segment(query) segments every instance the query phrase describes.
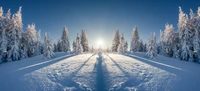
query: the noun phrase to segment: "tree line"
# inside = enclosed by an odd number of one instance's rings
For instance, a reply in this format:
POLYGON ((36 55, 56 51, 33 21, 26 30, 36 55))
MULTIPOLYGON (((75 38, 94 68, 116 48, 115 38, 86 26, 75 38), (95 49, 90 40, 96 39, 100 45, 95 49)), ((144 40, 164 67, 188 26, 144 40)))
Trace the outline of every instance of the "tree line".
MULTIPOLYGON (((61 39, 56 43, 53 43, 51 38, 50 37, 46 31, 44 37, 44 42, 41 42, 41 30, 39 30, 37 31, 35 27, 36 27, 35 24, 28 24, 28 25, 25 31, 23 31, 22 14, 22 7, 19 7, 19 9, 15 14, 11 15, 10 9, 5 13, 4 14, 3 9, 4 8, 0 7, 0 53, 1 57, 5 52, 7 57, 12 59, 13 61, 22 59, 23 58, 31 57, 43 54, 42 55, 47 58, 50 58, 54 56, 54 52, 71 52, 70 44, 69 39, 68 30, 65 26, 63 30, 61 39)), ((88 39, 87 38, 86 31, 82 29, 82 33, 80 38, 78 34, 76 39, 77 40, 73 42, 73 51, 78 53, 87 52, 89 51, 88 39)))
MULTIPOLYGON (((182 60, 191 61, 189 60, 195 61, 195 62, 199 60, 200 56, 200 35, 199 37, 200 31, 200 7, 198 7, 197 13, 194 13, 192 9, 190 9, 190 13, 189 15, 183 12, 180 6, 179 8, 179 14, 178 23, 177 25, 178 29, 176 32, 172 24, 165 24, 165 30, 163 31, 160 30, 160 41, 158 42, 156 42, 156 37, 154 32, 152 36, 151 36, 147 43, 145 43, 141 40, 139 38, 138 34, 137 27, 134 28, 132 34, 132 38, 129 52, 148 52, 145 54, 151 58, 155 58, 157 55, 158 54, 170 57, 176 58, 182 60)), ((113 40, 112 49, 113 52, 122 52, 118 50, 116 49, 119 48, 120 48, 121 43, 124 44, 120 40, 118 33, 118 31, 115 31, 113 40)))

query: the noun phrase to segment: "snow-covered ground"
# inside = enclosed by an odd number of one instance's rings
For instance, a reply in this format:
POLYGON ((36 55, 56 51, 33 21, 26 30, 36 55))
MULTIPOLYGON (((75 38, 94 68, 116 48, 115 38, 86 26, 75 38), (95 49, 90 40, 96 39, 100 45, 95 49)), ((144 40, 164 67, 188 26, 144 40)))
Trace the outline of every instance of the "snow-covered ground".
POLYGON ((152 60, 148 59, 145 55, 145 53, 140 53, 128 54, 128 53, 124 55, 111 53, 105 53, 101 56, 91 53, 77 55, 73 54, 60 53, 56 53, 56 57, 51 59, 45 59, 40 56, 30 58, 19 61, 5 63, 0 65, 0 91, 200 91, 200 78, 199 80, 200 72, 200 65, 196 63, 177 60, 159 55, 156 59, 152 60))

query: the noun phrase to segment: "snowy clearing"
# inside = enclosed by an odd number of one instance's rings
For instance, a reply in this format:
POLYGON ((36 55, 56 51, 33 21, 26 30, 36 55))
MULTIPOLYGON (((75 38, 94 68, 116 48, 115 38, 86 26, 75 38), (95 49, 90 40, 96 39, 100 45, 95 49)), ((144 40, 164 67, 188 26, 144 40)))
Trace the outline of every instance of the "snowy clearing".
POLYGON ((44 59, 40 56, 30 58, 19 61, 5 63, 0 65, 1 76, 0 81, 0 91, 48 91, 178 91, 199 91, 200 89, 199 85, 200 81, 199 77, 200 75, 200 65, 196 63, 177 60, 159 55, 156 59, 152 60, 148 59, 144 53, 125 54, 125 55, 110 53, 105 53, 99 57, 99 55, 90 53, 77 55, 73 54, 60 53, 56 53, 56 57, 48 60, 44 59))

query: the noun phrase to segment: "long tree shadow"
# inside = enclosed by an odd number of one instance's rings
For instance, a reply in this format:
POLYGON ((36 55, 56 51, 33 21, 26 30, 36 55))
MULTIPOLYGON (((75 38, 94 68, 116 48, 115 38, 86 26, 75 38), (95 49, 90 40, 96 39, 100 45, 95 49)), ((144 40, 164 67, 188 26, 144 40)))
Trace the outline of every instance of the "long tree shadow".
POLYGON ((120 70, 125 76, 123 76, 127 78, 127 80, 125 82, 117 84, 119 85, 114 87, 111 89, 110 87, 110 91, 127 91, 126 87, 138 86, 138 85, 142 83, 143 82, 148 81, 151 79, 146 80, 145 78, 139 79, 131 75, 131 74, 124 70, 124 68, 123 68, 111 57, 107 54, 106 54, 111 60, 120 70))
POLYGON ((75 56, 74 54, 70 54, 70 55, 63 56, 56 58, 46 61, 33 64, 25 67, 19 68, 15 71, 17 72, 24 73, 24 74, 29 73, 34 71, 45 67, 58 62, 63 60, 67 58, 74 57, 72 56, 76 57, 75 56))
MULTIPOLYGON (((18 90, 29 89, 25 83, 21 84, 22 85, 26 85, 22 88, 18 83, 18 82, 25 81, 27 81, 25 77, 25 75, 26 75, 34 71, 45 67, 58 62, 61 61, 62 61, 67 58, 69 58, 73 56, 75 56, 75 54, 71 54, 63 56, 57 58, 53 58, 49 60, 42 60, 42 62, 37 60, 27 59, 25 62, 25 60, 13 62, 11 62, 7 64, 4 65, 10 65, 14 67, 6 67, 4 74, 1 74, 1 77, 6 79, 1 79, 1 81, 5 82, 12 86, 14 88, 18 88, 18 90)), ((0 90, 8 89, 7 90, 13 89, 11 88, 3 88, 1 89, 0 90)), ((5 84, 0 84, 0 85, 4 87, 4 85, 7 85, 5 84)), ((36 58, 41 60, 41 57, 38 57, 36 58)))
POLYGON ((85 64, 89 62, 89 60, 96 54, 94 54, 88 58, 76 71, 72 73, 72 76, 74 76, 83 68, 85 64))
MULTIPOLYGON (((65 87, 66 91, 91 91, 91 89, 87 86, 84 85, 86 84, 82 84, 84 83, 74 81, 74 79, 78 76, 76 76, 79 72, 91 59, 95 54, 94 54, 88 58, 84 63, 77 68, 74 69, 77 69, 68 76, 66 76, 62 79, 58 79, 60 77, 56 77, 56 81, 55 79, 53 82, 58 83, 65 87), (69 90, 68 87, 73 88, 75 88, 73 90, 69 90)), ((80 76, 77 78, 81 78, 80 76)), ((85 77, 81 77, 83 78, 85 77)))
POLYGON ((164 70, 168 72, 176 74, 178 72, 185 72, 185 70, 181 68, 171 65, 159 62, 158 62, 145 58, 130 54, 125 55, 123 56, 129 56, 127 57, 133 58, 140 61, 148 64, 153 66, 164 70))
POLYGON ((104 73, 102 68, 103 68, 102 64, 103 62, 103 58, 100 54, 98 58, 97 56, 97 62, 98 62, 96 66, 97 67, 96 71, 97 69, 97 73, 96 82, 97 80, 96 87, 96 91, 107 91, 105 89, 106 85, 105 87, 105 82, 103 81, 105 81, 104 77, 104 73))

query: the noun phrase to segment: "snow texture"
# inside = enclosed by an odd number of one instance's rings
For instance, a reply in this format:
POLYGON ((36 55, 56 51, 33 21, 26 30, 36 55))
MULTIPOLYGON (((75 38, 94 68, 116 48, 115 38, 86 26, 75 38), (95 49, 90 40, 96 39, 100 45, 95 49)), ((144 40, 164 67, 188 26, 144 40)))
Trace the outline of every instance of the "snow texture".
POLYGON ((91 54, 92 53, 76 55, 73 53, 69 54, 63 53, 56 53, 56 57, 49 59, 45 59, 41 56, 24 59, 20 61, 11 62, 0 65, 1 78, 0 79, 0 91, 63 91, 200 91, 199 83, 200 84, 199 74, 200 76, 200 71, 195 69, 200 69, 200 65, 192 62, 182 61, 158 55, 158 57, 152 60, 146 57, 145 53, 134 52, 133 54, 127 53, 125 55, 109 53, 105 53, 91 54))

